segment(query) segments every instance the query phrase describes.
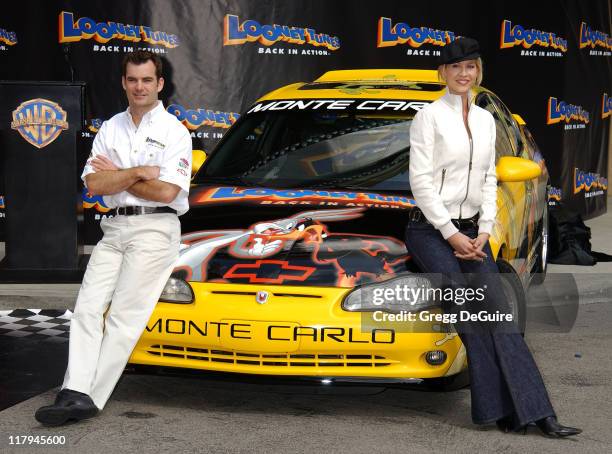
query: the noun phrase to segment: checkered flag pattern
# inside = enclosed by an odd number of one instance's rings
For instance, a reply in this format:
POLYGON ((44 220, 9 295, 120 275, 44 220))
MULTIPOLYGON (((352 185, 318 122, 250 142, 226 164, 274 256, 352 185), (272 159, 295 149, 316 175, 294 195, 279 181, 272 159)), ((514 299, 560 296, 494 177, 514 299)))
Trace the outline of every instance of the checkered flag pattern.
POLYGON ((15 310, 0 311, 0 336, 20 337, 26 337, 32 340, 41 340, 53 342, 67 342, 69 338, 70 321, 72 313, 70 310, 15 309, 15 310))

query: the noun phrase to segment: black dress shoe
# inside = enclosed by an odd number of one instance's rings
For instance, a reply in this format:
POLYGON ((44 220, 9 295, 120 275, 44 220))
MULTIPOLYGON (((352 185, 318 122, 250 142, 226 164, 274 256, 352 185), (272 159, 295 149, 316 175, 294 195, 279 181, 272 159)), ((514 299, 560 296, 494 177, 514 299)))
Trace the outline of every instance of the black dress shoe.
POLYGON ((516 426, 514 420, 510 415, 500 419, 495 422, 499 430, 505 433, 512 432, 522 432, 524 435, 526 432, 526 426, 516 426))
POLYGON ((501 431, 505 433, 507 433, 512 430, 512 421, 510 417, 505 417, 496 421, 497 428, 501 431))
POLYGON ((54 404, 49 406, 45 406, 38 409, 35 415, 36 420, 44 425, 51 426, 59 426, 71 420, 82 420, 95 416, 99 411, 90 397, 86 394, 68 389, 62 389, 57 396, 54 404))
POLYGON ((535 421, 536 426, 546 435, 550 436, 559 437, 565 437, 579 434, 583 431, 581 429, 565 426, 558 423, 557 419, 553 415, 545 418, 535 421))

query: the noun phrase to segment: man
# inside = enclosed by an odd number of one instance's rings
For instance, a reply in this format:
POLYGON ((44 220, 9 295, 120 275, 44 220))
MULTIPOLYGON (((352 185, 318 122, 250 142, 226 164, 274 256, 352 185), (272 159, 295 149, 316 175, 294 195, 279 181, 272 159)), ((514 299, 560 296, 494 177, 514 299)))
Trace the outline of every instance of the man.
POLYGON ((126 55, 123 62, 122 85, 128 100, 129 108, 103 123, 93 143, 92 151, 81 176, 91 194, 104 196, 104 201, 112 210, 113 217, 102 220, 103 237, 93 250, 79 293, 71 323, 68 367, 62 387, 53 405, 40 408, 34 417, 44 425, 60 425, 70 420, 80 420, 94 416, 103 408, 121 375, 127 361, 149 318, 178 257, 180 237, 180 224, 177 216, 187 212, 191 162, 191 139, 188 130, 172 115, 165 110, 158 96, 164 85, 161 61, 158 56, 142 50, 126 55))

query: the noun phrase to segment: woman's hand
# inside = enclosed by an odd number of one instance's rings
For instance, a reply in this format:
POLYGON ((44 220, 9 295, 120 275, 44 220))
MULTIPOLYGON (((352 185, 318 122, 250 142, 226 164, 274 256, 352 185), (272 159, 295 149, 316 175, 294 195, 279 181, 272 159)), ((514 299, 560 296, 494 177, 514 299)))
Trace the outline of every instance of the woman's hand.
POLYGON ((487 233, 480 233, 475 239, 471 240, 472 244, 479 250, 482 251, 482 250, 487 243, 489 239, 490 235, 487 233))
POLYGON ((482 261, 487 255, 482 251, 482 247, 484 247, 485 241, 481 238, 482 244, 481 246, 480 243, 474 244, 481 236, 473 240, 460 232, 458 232, 448 238, 447 240, 454 250, 454 255, 458 258, 466 260, 477 260, 482 261))

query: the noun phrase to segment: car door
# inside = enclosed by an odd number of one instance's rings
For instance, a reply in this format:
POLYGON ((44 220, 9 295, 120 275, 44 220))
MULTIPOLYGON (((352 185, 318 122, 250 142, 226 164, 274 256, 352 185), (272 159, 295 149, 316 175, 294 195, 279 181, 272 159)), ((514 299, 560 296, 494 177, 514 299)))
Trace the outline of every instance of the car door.
MULTIPOLYGON (((533 221, 530 211, 532 204, 533 184, 530 180, 526 182, 509 182, 499 183, 498 200, 498 220, 505 230, 505 246, 502 252, 505 259, 511 262, 519 274, 528 273, 527 264, 528 246, 530 242, 529 234, 533 229, 533 225, 529 226, 533 221)), ((502 102, 496 96, 489 92, 481 92, 476 99, 476 104, 493 115, 496 127, 496 161, 503 156, 522 156, 525 147, 519 128, 510 112, 502 102)))

